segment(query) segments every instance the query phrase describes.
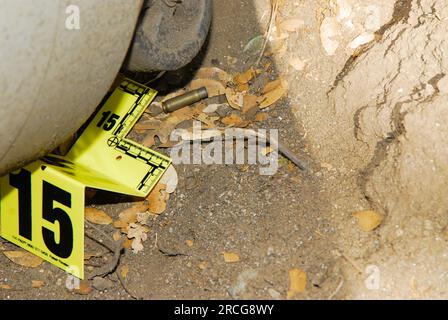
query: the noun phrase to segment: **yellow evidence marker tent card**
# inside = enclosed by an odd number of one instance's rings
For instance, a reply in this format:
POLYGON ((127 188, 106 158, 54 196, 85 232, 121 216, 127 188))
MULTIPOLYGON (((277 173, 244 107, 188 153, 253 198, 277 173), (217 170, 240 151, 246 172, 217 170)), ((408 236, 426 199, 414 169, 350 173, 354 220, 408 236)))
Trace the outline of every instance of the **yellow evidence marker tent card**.
POLYGON ((126 138, 129 132, 156 95, 156 91, 126 78, 105 100, 66 155, 62 156, 51 154, 17 171, 0 178, 0 236, 33 253, 79 278, 84 279, 84 198, 85 186, 135 196, 146 197, 157 183, 171 163, 169 158, 126 138))

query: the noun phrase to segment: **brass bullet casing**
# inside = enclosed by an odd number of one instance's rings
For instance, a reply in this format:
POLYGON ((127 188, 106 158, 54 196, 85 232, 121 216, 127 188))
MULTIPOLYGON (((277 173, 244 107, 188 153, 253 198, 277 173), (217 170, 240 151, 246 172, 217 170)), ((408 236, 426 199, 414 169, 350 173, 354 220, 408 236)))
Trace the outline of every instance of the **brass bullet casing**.
POLYGON ((173 98, 167 100, 162 103, 162 108, 165 113, 169 113, 173 112, 182 108, 193 104, 203 99, 208 98, 208 93, 206 87, 202 87, 191 91, 173 98))

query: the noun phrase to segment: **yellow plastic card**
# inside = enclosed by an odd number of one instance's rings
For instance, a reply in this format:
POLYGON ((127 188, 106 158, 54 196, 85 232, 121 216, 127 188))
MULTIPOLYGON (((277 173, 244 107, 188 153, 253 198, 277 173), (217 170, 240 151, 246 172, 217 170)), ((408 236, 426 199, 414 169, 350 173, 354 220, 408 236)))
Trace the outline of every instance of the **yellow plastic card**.
POLYGON ((41 257, 55 265, 80 278, 84 277, 83 263, 84 251, 84 194, 86 186, 130 195, 146 197, 172 162, 169 158, 126 138, 133 126, 156 95, 156 91, 130 80, 125 79, 120 85, 106 100, 90 121, 78 139, 65 156, 49 155, 17 171, 0 178, 0 236, 41 257))
POLYGON ((37 161, 15 172, 11 173, 0 180, 1 198, 1 236, 59 267, 65 270, 70 270, 73 275, 83 279, 84 225, 84 185, 59 172, 41 161, 37 161))

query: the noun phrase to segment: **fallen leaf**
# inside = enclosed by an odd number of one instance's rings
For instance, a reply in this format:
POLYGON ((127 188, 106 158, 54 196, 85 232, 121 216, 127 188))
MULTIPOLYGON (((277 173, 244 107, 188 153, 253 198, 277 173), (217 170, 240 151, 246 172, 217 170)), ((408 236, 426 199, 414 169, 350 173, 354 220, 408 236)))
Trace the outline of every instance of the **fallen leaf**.
POLYGON ((111 217, 105 212, 101 210, 94 208, 88 207, 90 208, 85 208, 85 219, 90 222, 95 224, 104 225, 108 225, 112 223, 113 221, 111 217))
POLYGON ((262 91, 263 94, 267 93, 279 87, 282 83, 282 79, 278 79, 271 81, 267 83, 264 87, 262 91))
POLYGON ((135 254, 143 250, 143 246, 142 242, 146 241, 147 239, 147 233, 149 230, 148 228, 139 224, 133 223, 131 223, 128 228, 128 230, 127 235, 128 239, 133 239, 132 242, 131 247, 134 254, 135 254))
POLYGON ((41 265, 43 261, 42 259, 26 251, 21 251, 17 250, 19 251, 3 251, 3 253, 8 259, 17 264, 26 267, 35 268, 41 265))
POLYGON ((9 285, 4 284, 0 284, 0 289, 7 290, 9 290, 13 288, 9 285))
POLYGON ((128 273, 129 273, 129 266, 125 265, 123 265, 120 269, 120 275, 124 278, 126 278, 128 273))
POLYGON ((362 230, 367 231, 365 232, 371 231, 377 228, 381 223, 383 219, 382 215, 374 211, 368 210, 364 210, 366 211, 362 211, 354 213, 354 215, 358 220, 358 224, 362 230))
POLYGON ((203 109, 203 112, 206 113, 213 113, 217 111, 219 106, 221 106, 221 104, 209 104, 211 105, 207 105, 207 107, 203 109))
POLYGON ((231 115, 222 119, 221 122, 227 126, 246 127, 249 123, 248 121, 244 120, 238 116, 234 114, 231 114, 231 115))
POLYGON ((226 83, 231 81, 232 80, 232 76, 223 70, 219 68, 215 67, 204 67, 199 69, 195 75, 196 78, 209 79, 213 79, 218 80, 226 84, 226 83))
MULTIPOLYGON (((270 91, 266 92, 260 99, 260 101, 259 108, 262 109, 270 106, 282 98, 287 92, 287 85, 285 81, 281 80, 279 85, 270 91)), ((266 86, 265 89, 266 91, 266 86)))
POLYGON ((225 92, 227 100, 229 104, 232 108, 240 111, 243 105, 244 97, 242 93, 241 92, 237 92, 233 89, 229 87, 230 88, 227 88, 225 92))
POLYGON ((246 83, 242 84, 238 84, 237 89, 237 91, 244 93, 248 91, 249 91, 250 88, 248 84, 246 83))
POLYGON ((119 241, 121 238, 121 233, 120 231, 116 231, 113 235, 113 240, 115 241, 119 241))
POLYGON ((193 241, 191 240, 186 240, 185 242, 188 247, 192 247, 193 245, 193 241))
POLYGON ((264 38, 262 35, 258 35, 250 40, 243 49, 243 52, 246 53, 253 54, 257 53, 261 50, 263 46, 264 38))
POLYGON ((205 114, 206 113, 201 113, 195 118, 205 124, 207 127, 208 128, 212 128, 216 127, 215 121, 219 120, 219 117, 211 117, 205 114))
POLYGON ((123 248, 127 249, 131 249, 132 245, 132 242, 134 242, 130 239, 126 238, 123 244, 123 248))
POLYGON ((180 109, 173 112, 168 115, 163 115, 163 119, 158 126, 157 129, 152 130, 148 130, 146 135, 142 142, 143 145, 149 147, 153 146, 155 143, 155 137, 159 137, 158 138, 163 145, 169 142, 171 133, 176 127, 180 123, 186 120, 192 119, 196 112, 196 108, 186 107, 180 109))
POLYGON ((135 130, 139 133, 142 133, 143 131, 152 130, 157 130, 160 126, 162 122, 162 121, 154 119, 150 119, 143 122, 138 123, 134 125, 133 130, 135 130))
POLYGON ((199 269, 204 270, 208 267, 208 262, 206 261, 201 261, 198 265, 199 269))
POLYGON ((97 257, 101 255, 100 253, 93 253, 85 252, 84 255, 84 260, 88 260, 92 258, 93 257, 97 257))
POLYGON ((80 286, 73 291, 77 294, 83 295, 87 295, 90 294, 93 289, 92 288, 88 280, 81 280, 79 284, 79 285, 80 286))
POLYGON ((46 284, 42 281, 38 280, 32 280, 31 282, 32 288, 40 288, 44 286, 46 284))
POLYGON ((149 204, 148 211, 154 214, 160 214, 164 212, 166 208, 169 195, 166 191, 166 185, 162 183, 159 182, 153 189, 149 194, 146 199, 148 200, 149 204))
POLYGON ((220 95, 225 94, 225 89, 224 85, 220 82, 216 80, 210 79, 194 79, 189 85, 189 89, 192 90, 198 89, 202 87, 206 88, 208 93, 208 97, 212 97, 220 95))
POLYGON ((142 213, 138 213, 137 216, 137 222, 142 225, 148 224, 147 223, 147 221, 152 214, 148 212, 144 212, 142 213))
POLYGON ((302 28, 303 28, 305 24, 303 20, 299 19, 289 19, 280 23, 280 29, 289 32, 293 32, 297 31, 302 28))
POLYGON ((240 258, 238 254, 230 252, 222 252, 224 260, 227 263, 234 263, 240 261, 240 258))
POLYGON ((154 146, 155 142, 155 138, 156 134, 155 130, 147 134, 145 138, 143 139, 142 144, 143 145, 147 147, 151 147, 154 146))
POLYGON ((234 80, 237 84, 246 84, 254 78, 255 74, 253 67, 249 68, 249 69, 242 73, 235 75, 234 80))
POLYGON ((258 97, 254 95, 244 95, 243 100, 243 106, 242 110, 243 114, 255 114, 256 111, 258 111, 258 107, 257 103, 258 101, 258 97))
POLYGON ((146 212, 147 211, 149 206, 143 201, 142 201, 135 204, 129 208, 123 211, 119 214, 119 220, 115 221, 112 225, 116 228, 120 228, 123 233, 126 233, 128 225, 131 223, 135 223, 137 220, 137 214, 142 212, 146 212))
POLYGON ((306 287, 307 277, 305 272, 297 268, 292 268, 294 269, 289 270, 289 276, 290 284, 289 289, 287 293, 287 299, 291 299, 292 298, 298 293, 300 293, 304 291, 306 287))
MULTIPOLYGON (((269 53, 272 54, 273 54, 279 58, 281 58, 285 55, 288 50, 288 46, 286 41, 282 40, 283 41, 277 41, 272 45, 269 53)), ((285 33, 286 36, 289 34, 285 33)))
POLYGON ((255 116, 255 121, 260 122, 264 121, 268 118, 268 114, 266 113, 260 113, 255 116))

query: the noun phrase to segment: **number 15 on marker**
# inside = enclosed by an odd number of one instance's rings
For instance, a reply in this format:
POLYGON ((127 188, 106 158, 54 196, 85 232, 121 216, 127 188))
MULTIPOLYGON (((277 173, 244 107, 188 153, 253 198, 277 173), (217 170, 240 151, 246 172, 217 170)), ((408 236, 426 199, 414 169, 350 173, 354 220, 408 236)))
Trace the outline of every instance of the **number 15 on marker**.
POLYGON ((80 278, 83 276, 84 228, 84 185, 68 177, 39 160, 29 165, 0 179, 0 236, 20 246, 46 260, 62 268, 80 278))

